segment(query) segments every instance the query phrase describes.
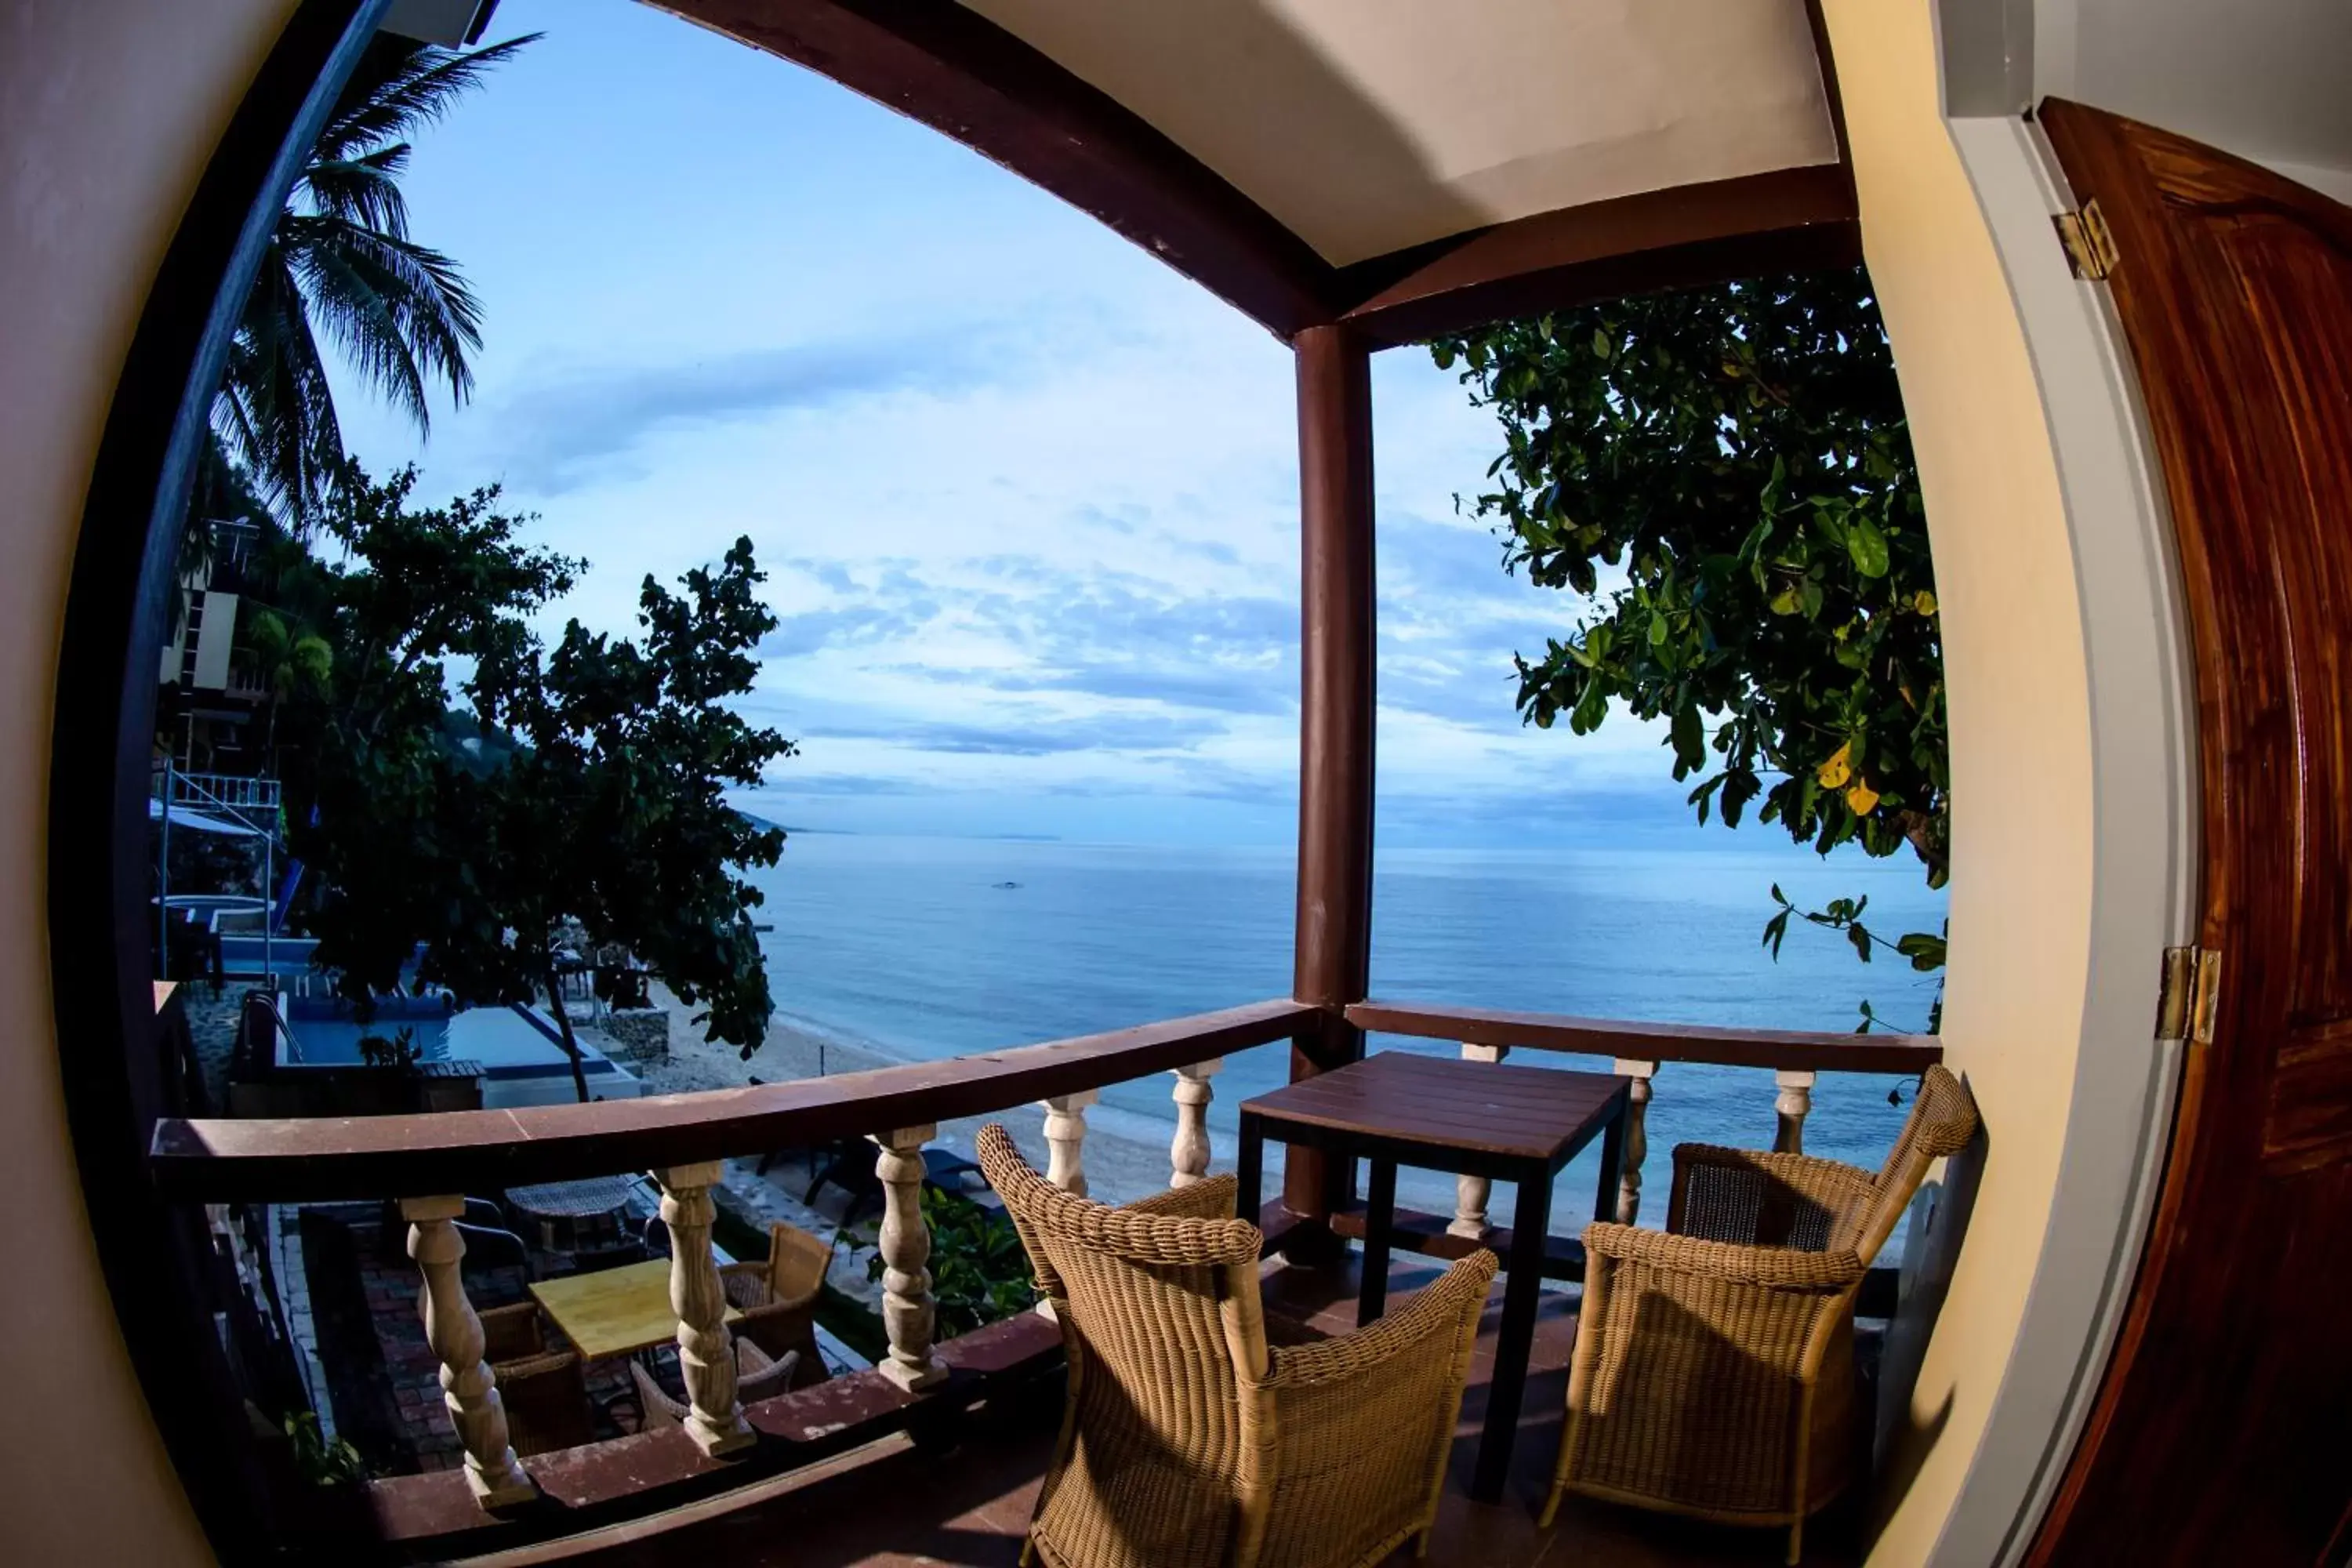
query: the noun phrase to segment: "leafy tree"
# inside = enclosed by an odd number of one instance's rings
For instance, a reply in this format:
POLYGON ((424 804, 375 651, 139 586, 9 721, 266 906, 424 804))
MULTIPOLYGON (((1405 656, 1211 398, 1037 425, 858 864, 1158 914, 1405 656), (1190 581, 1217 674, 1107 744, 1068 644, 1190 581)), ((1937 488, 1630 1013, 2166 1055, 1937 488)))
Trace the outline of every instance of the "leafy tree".
MULTIPOLYGON (((1565 715, 1577 734, 1597 730, 1615 708, 1666 722, 1675 778, 1688 781, 1696 817, 1737 826, 1748 810, 1823 853, 1852 841, 1874 857, 1911 848, 1935 888, 1948 879, 1949 785, 1938 615, 1916 473, 1891 355, 1866 275, 1860 268, 1632 299, 1494 327, 1433 343, 1433 352, 1500 421, 1506 443, 1475 511, 1497 522, 1506 569, 1582 596, 1588 612, 1538 655, 1516 654, 1521 714, 1545 729, 1565 715)), ((1776 954, 1791 914, 1845 933, 1865 961, 1874 946, 1894 945, 1921 971, 1941 965, 1943 938, 1917 932, 1888 944, 1864 925, 1860 899, 1801 911, 1776 889, 1765 941, 1776 954)))
POLYGON ((400 179, 408 166, 413 132, 445 116, 458 100, 538 35, 462 53, 384 35, 372 42, 312 151, 277 224, 232 342, 226 373, 212 410, 215 438, 289 519, 308 519, 345 450, 318 336, 323 330, 367 384, 427 428, 431 386, 444 382, 455 401, 464 402, 474 381, 467 356, 480 346, 480 306, 451 258, 412 239, 400 179))
POLYGON ((529 618, 572 587, 585 563, 518 542, 519 518, 497 512, 494 487, 434 510, 412 510, 413 469, 377 485, 352 465, 331 489, 320 526, 346 558, 310 565, 332 656, 323 691, 296 694, 280 720, 291 848, 316 871, 325 890, 308 918, 320 965, 340 971, 339 987, 361 1005, 414 977, 477 1005, 547 1001, 557 1018, 581 1098, 588 1096, 576 1037, 558 984, 568 932, 629 948, 687 1003, 704 1005, 694 1020, 750 1055, 762 1040, 772 1005, 751 913, 762 898, 740 871, 775 863, 783 839, 726 805, 724 788, 759 783, 767 763, 793 751, 783 736, 748 725, 725 701, 749 689, 759 668, 751 651, 776 621, 755 595, 761 580, 748 540, 739 541, 718 568, 688 572, 677 595, 646 578, 639 599, 642 641, 614 639, 571 622, 551 649, 531 631, 529 618), (462 662, 466 711, 449 711, 452 667, 462 662))

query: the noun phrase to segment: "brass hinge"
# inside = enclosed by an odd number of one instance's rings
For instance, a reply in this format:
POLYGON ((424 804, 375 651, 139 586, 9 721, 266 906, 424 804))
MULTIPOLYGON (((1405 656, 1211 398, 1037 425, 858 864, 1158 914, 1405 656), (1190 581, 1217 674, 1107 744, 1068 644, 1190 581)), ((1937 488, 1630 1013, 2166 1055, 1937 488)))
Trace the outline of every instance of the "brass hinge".
POLYGON ((2196 1044, 2212 1043, 2221 959, 2221 952, 2189 946, 2168 948, 2165 951, 2159 993, 2156 1038, 2167 1040, 2186 1039, 2196 1044))
POLYGON ((2086 201, 2079 210, 2055 214, 2053 220, 2075 276, 2093 280, 2107 279, 2119 262, 2119 251, 2095 198, 2086 201))

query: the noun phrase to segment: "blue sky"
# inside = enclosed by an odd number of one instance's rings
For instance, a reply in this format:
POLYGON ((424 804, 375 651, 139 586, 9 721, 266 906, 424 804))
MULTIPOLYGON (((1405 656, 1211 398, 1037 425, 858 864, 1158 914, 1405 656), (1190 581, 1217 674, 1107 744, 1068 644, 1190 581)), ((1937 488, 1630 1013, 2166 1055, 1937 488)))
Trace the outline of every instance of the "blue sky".
MULTIPOLYGON (((498 480, 544 541, 593 565, 558 615, 626 631, 642 574, 670 579, 751 535, 781 620, 748 709, 803 743, 745 805, 791 825, 860 831, 1015 833, 1132 842, 1286 842, 1296 834, 1297 579, 1296 443, 1289 353, 1253 323, 1088 218, 943 138, 793 67, 625 0, 505 0, 492 35, 548 34, 418 142, 408 187, 415 237, 457 257, 484 300, 487 334, 471 405, 437 407, 429 440, 354 390, 341 395, 348 443, 379 473, 414 458, 429 495, 498 480)), ((1381 606, 1380 826, 1384 844, 1583 843, 1635 830, 1694 837, 1655 733, 1620 717, 1593 738, 1522 729, 1513 710, 1510 653, 1567 623, 1574 603, 1506 576, 1486 527, 1454 513, 1500 445, 1495 424, 1417 349, 1382 354, 1375 368, 1381 606)))

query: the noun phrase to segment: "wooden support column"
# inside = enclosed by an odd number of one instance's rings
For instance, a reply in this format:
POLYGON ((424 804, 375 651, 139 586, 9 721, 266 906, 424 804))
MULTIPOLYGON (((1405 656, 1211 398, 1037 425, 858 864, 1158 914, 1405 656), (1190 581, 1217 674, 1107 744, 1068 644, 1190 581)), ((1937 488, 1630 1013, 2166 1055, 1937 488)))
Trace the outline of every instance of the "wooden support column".
MULTIPOLYGON (((1369 349, 1354 329, 1337 325, 1307 328, 1295 338, 1301 465, 1302 673, 1300 813, 1294 990, 1296 1000, 1328 1009, 1315 1034, 1293 1044, 1293 1081, 1362 1056, 1364 1036, 1337 1011, 1365 997, 1368 980, 1371 878, 1375 700, 1373 487, 1369 349)), ((1286 1159, 1285 1205, 1309 1219, 1325 1219, 1348 1179, 1318 1152, 1294 1148, 1286 1159)))

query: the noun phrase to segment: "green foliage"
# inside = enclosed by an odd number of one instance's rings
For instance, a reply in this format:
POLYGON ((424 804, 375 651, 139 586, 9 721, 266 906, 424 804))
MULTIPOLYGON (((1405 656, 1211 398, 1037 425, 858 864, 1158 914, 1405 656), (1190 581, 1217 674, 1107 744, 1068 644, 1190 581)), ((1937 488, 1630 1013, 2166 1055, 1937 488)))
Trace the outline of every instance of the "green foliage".
POLYGON ((780 733, 750 726, 726 704, 755 678, 754 646, 772 627, 749 540, 739 541, 719 567, 688 572, 677 595, 646 578, 638 599, 642 640, 614 639, 571 622, 551 650, 530 629, 530 617, 571 588, 585 563, 522 544, 490 488, 434 510, 412 510, 413 469, 378 485, 351 464, 321 509, 319 529, 342 559, 281 564, 278 613, 306 602, 330 650, 323 684, 291 696, 279 724, 291 850, 312 867, 326 889, 307 922, 342 993, 359 1004, 396 988, 413 959, 417 984, 441 984, 475 1005, 549 1000, 575 1058, 575 1088, 586 1089, 553 976, 566 931, 628 948, 685 1002, 704 1006, 693 1020, 751 1054, 762 1040, 772 1005, 751 914, 762 897, 740 872, 776 862, 783 838, 727 805, 724 790, 760 783, 767 764, 794 749, 780 733), (450 712, 451 666, 461 663, 467 711, 450 712))
POLYGON ((356 1043, 357 1050, 363 1066, 403 1071, 412 1069, 421 1058, 421 1051, 415 1042, 414 1029, 404 1026, 389 1037, 373 1034, 362 1034, 356 1043))
POLYGON ((340 1436, 331 1439, 324 1435, 316 1414, 308 1410, 287 1415, 282 1426, 290 1443, 296 1470, 305 1480, 320 1487, 362 1482, 369 1479, 364 1460, 356 1448, 340 1436))
POLYGON ((1948 766, 1937 613, 1915 466, 1887 344, 1864 276, 1857 270, 1635 299, 1496 327, 1433 347, 1500 419, 1507 444, 1475 509, 1499 522, 1507 569, 1586 597, 1592 612, 1536 658, 1517 657, 1521 712, 1542 728, 1566 714, 1575 733, 1597 730, 1615 703, 1644 719, 1666 719, 1675 778, 1696 778, 1690 804, 1734 826, 1760 795, 1758 816, 1824 851, 1851 840, 1883 857, 1909 843, 1937 886, 1947 875, 1948 766))
MULTIPOLYGON (((1938 612, 1916 468, 1891 356, 1866 276, 1858 268, 1627 300, 1496 327, 1433 343, 1433 352, 1501 422, 1506 445, 1474 510, 1496 522, 1506 570, 1581 596, 1589 611, 1538 656, 1516 655, 1519 710, 1529 723, 1591 733, 1618 710, 1665 723, 1673 769, 1698 818, 1738 826, 1749 811, 1823 853, 1851 842, 1877 857, 1911 847, 1934 888, 1948 879, 1949 779, 1938 612)), ((1941 966, 1943 938, 1917 932, 1885 945, 1860 921, 1864 900, 1800 912, 1778 890, 1763 942, 1777 955, 1791 913, 1845 936, 1861 957, 1892 944, 1922 971, 1941 966)))
MULTIPOLYGON (((929 1264, 940 1337, 952 1337, 1012 1316, 1033 1306, 1036 1299, 1032 1266, 1009 1218, 980 1205, 971 1198, 926 1185, 921 1192, 921 1209, 931 1236, 929 1264)), ((878 1253, 868 1261, 869 1278, 879 1280, 885 1266, 878 1253)))
POLYGON ((472 389, 469 354, 480 347, 480 306, 449 257, 412 240, 400 181, 413 150, 407 137, 443 115, 536 35, 464 53, 383 35, 370 45, 306 163, 264 252, 257 279, 242 309, 212 418, 217 439, 248 470, 261 491, 289 519, 307 521, 342 458, 342 438, 318 337, 331 339, 362 382, 426 428, 430 387, 443 382, 457 403, 472 389))

